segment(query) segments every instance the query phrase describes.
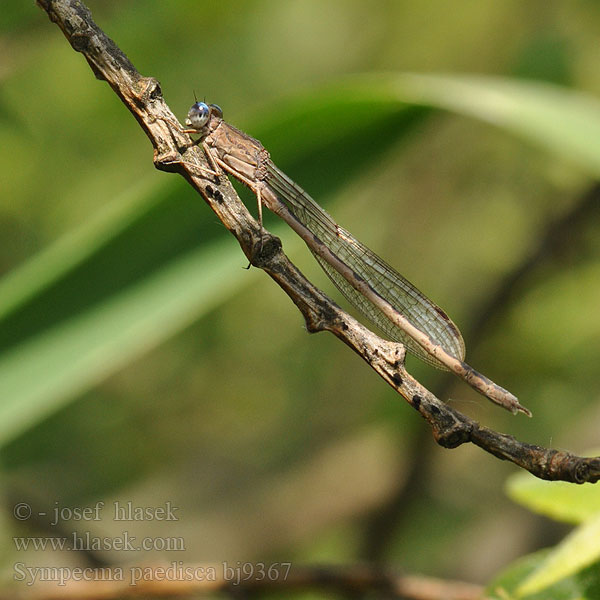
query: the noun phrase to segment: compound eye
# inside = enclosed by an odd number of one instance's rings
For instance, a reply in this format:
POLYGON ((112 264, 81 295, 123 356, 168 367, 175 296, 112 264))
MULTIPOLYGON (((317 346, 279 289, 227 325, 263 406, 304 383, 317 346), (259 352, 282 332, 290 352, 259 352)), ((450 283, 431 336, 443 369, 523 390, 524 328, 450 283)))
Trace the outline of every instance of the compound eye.
POLYGON ((203 102, 197 102, 189 109, 188 116, 186 123, 196 130, 200 130, 208 123, 210 116, 210 109, 208 105, 203 102))
POLYGON ((222 110, 219 106, 215 104, 211 104, 210 106, 211 114, 215 115, 219 118, 223 118, 223 112, 222 110))

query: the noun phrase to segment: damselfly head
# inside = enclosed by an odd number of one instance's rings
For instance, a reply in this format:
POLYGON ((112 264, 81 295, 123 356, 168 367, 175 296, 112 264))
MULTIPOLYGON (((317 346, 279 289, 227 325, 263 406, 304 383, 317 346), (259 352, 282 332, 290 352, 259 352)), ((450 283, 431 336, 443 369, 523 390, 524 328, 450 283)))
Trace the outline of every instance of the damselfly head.
POLYGON ((186 126, 187 126, 199 131, 203 129, 210 119, 210 109, 208 105, 203 102, 195 102, 189 110, 186 121, 186 126))
POLYGON ((214 104, 208 105, 204 102, 195 102, 190 109, 186 121, 186 126, 190 127, 200 132, 207 124, 213 114, 219 118, 222 118, 223 114, 221 108, 214 104))

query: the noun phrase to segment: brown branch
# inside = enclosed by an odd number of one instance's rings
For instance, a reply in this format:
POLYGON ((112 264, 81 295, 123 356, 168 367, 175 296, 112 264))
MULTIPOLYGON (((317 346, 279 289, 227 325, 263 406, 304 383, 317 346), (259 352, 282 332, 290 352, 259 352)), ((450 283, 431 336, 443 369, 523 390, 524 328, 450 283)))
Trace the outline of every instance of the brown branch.
POLYGON ((226 227, 235 235, 243 251, 252 264, 264 270, 289 296, 304 316, 309 332, 330 331, 357 353, 392 387, 402 395, 428 422, 438 444, 451 449, 469 441, 499 458, 510 461, 543 479, 562 480, 580 483, 597 481, 600 477, 600 458, 582 458, 569 453, 523 443, 510 436, 490 430, 445 404, 414 379, 404 368, 404 347, 400 344, 382 340, 343 311, 331 300, 308 281, 283 253, 279 239, 267 233, 261 237, 261 230, 238 197, 226 177, 212 179, 199 176, 197 169, 187 170, 183 163, 209 169, 205 156, 178 127, 176 118, 165 103, 157 79, 141 76, 127 58, 93 21, 89 10, 78 0, 38 0, 38 4, 61 29, 75 50, 83 54, 97 77, 106 80, 137 120, 153 145, 155 165, 160 169, 180 172, 202 196, 226 227))
MULTIPOLYGON (((465 337, 469 339, 471 353, 475 352, 485 334, 494 328, 503 313, 507 311, 528 278, 550 260, 564 260, 564 256, 578 253, 573 244, 582 237, 577 234, 589 222, 597 222, 600 217, 600 183, 596 182, 581 193, 570 209, 549 223, 536 239, 535 243, 512 270, 508 272, 493 292, 472 314, 465 337)), ((423 435, 420 431, 411 446, 413 450, 407 466, 403 464, 395 479, 402 483, 384 503, 377 507, 366 516, 362 545, 359 555, 362 559, 378 563, 382 561, 387 554, 401 522, 413 513, 412 506, 420 500, 433 466, 430 460, 431 447, 423 446, 423 435)), ((434 393, 439 397, 447 396, 455 380, 449 374, 438 382, 434 393)))
MULTIPOLYGON (((16 585, 9 596, 0 596, 0 600, 9 597, 18 600, 113 600, 131 598, 189 598, 204 594, 229 593, 235 596, 245 595, 256 592, 272 592, 312 590, 321 590, 358 595, 377 592, 386 597, 408 600, 485 600, 482 586, 463 582, 411 575, 403 575, 389 570, 377 569, 363 565, 339 566, 294 566, 289 563, 257 564, 245 563, 241 568, 234 563, 229 574, 225 574, 226 564, 193 565, 174 562, 166 566, 111 568, 93 570, 89 568, 76 576, 74 568, 56 572, 56 579, 62 576, 65 584, 58 586, 55 581, 38 582, 22 595, 16 585)), ((52 577, 50 569, 47 576, 52 577)))

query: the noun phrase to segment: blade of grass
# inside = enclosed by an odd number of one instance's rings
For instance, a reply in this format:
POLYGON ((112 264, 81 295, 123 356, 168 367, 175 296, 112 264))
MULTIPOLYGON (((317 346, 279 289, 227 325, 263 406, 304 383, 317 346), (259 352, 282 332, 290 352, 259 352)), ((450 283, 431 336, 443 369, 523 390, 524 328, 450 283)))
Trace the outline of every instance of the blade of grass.
MULTIPOLYGON (((33 423, 217 305, 236 290, 242 283, 216 285, 215 267, 224 270, 239 258, 237 249, 216 257, 211 245, 204 249, 182 248, 178 255, 153 267, 153 255, 160 252, 152 241, 161 240, 164 218, 140 222, 156 204, 142 196, 115 208, 113 213, 103 217, 31 263, 14 272, 1 287, 0 315, 5 317, 1 325, 7 332, 15 322, 10 315, 20 308, 26 321, 28 304, 34 304, 29 316, 36 317, 35 303, 47 306, 47 290, 53 288, 52 302, 59 298, 75 299, 74 289, 88 289, 86 264, 108 250, 119 235, 121 246, 145 267, 130 269, 118 286, 103 288, 103 277, 108 282, 120 267, 125 255, 113 247, 99 278, 97 295, 91 294, 71 309, 57 310, 53 321, 36 324, 19 345, 9 345, 0 356, 0 393, 3 400, 0 442, 13 438, 33 423)), ((280 165, 319 198, 345 185, 354 172, 354 158, 372 164, 394 144, 406 137, 427 112, 410 105, 419 104, 458 112, 496 124, 580 165, 594 175, 600 173, 600 104, 593 98, 544 84, 484 77, 385 74, 351 77, 335 86, 290 101, 285 107, 269 112, 268 120, 248 130, 263 141, 280 165), (325 164, 328 176, 322 177, 325 164)), ((190 229, 190 213, 181 209, 168 225, 171 235, 190 229)), ((176 185, 168 183, 165 188, 176 189, 176 185)))
POLYGON ((419 104, 452 111, 481 120, 502 128, 547 150, 571 162, 594 176, 600 176, 600 101, 589 94, 539 82, 495 77, 460 75, 423 75, 407 73, 360 76, 347 82, 350 87, 361 85, 384 94, 395 96, 398 101, 419 104))
POLYGON ((102 207, 89 221, 79 228, 64 236, 55 243, 44 249, 23 265, 5 275, 0 281, 0 321, 6 318, 15 309, 25 304, 32 298, 40 294, 102 248, 118 235, 124 231, 163 196, 163 192, 153 179, 134 186, 111 203, 102 207))
MULTIPOLYGON (((4 347, 0 359, 0 444, 5 444, 101 380, 224 302, 252 278, 231 266, 239 266, 241 254, 230 239, 198 246, 200 220, 193 210, 204 210, 194 201, 182 204, 172 197, 180 184, 173 178, 157 193, 144 187, 128 197, 121 199, 82 228, 9 275, 1 288, 6 294, 0 304, 0 334, 4 347), (173 250, 175 242, 182 246, 173 250)), ((409 131, 424 112, 393 108, 374 97, 360 126, 354 125, 351 137, 358 152, 362 129, 380 125, 382 141, 369 158, 373 160, 409 131)), ((316 114, 330 123, 327 132, 312 140, 306 139, 311 153, 333 153, 339 163, 340 149, 348 149, 349 134, 346 115, 355 109, 355 101, 338 95, 325 100, 316 114)), ((304 122, 316 109, 314 104, 279 114, 280 122, 304 122)), ((280 153, 284 164, 298 164, 299 149, 292 144, 280 153)), ((341 177, 333 184, 327 179, 329 192, 347 182, 341 177)), ((319 194, 325 187, 314 186, 319 194)))
POLYGON ((0 359, 0 445, 11 440, 82 392, 161 342, 167 337, 214 308, 257 275, 256 271, 247 272, 240 268, 232 270, 231 264, 240 262, 240 252, 233 240, 227 239, 196 250, 174 261, 158 272, 79 315, 60 323, 3 354, 0 359))

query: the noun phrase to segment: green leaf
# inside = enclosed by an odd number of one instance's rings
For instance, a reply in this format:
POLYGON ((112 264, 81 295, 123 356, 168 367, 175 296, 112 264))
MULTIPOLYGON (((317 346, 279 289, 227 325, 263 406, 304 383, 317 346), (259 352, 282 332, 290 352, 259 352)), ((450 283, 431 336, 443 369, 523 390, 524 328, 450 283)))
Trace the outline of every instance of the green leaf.
MULTIPOLYGON (((233 293, 242 283, 218 286, 211 268, 231 266, 242 255, 225 253, 220 259, 215 256, 217 234, 198 198, 186 192, 181 182, 172 177, 159 194, 141 192, 141 198, 116 204, 108 213, 9 276, 0 295, 0 368, 5 402, 0 443, 16 436, 36 421, 121 367, 148 348, 163 341, 233 293), (169 309, 161 319, 161 305, 169 309), (120 339, 117 347, 110 336, 120 339)), ((596 100, 562 89, 537 83, 482 77, 387 74, 351 77, 334 86, 296 98, 277 109, 266 110, 263 122, 247 129, 268 147, 276 163, 321 201, 380 160, 390 147, 407 136, 428 112, 416 104, 452 110, 499 125, 581 165, 596 176, 600 171, 600 108, 596 100)))
POLYGON ((582 523, 600 514, 600 487, 593 484, 574 485, 571 483, 558 481, 554 482, 541 480, 528 473, 518 473, 507 479, 506 491, 513 500, 525 506, 535 512, 557 520, 572 523, 582 523))
POLYGON ((0 280, 0 321, 38 295, 87 260, 149 211, 157 203, 164 194, 166 179, 162 188, 152 179, 134 186, 112 202, 105 205, 86 223, 78 229, 71 232, 32 258, 23 266, 9 273, 0 280))
POLYGON ((324 197, 339 189, 377 162, 393 147, 406 140, 415 128, 432 111, 404 102, 383 85, 371 85, 371 80, 358 76, 309 93, 295 97, 265 112, 268 116, 248 126, 247 131, 258 138, 269 151, 273 161, 321 203, 324 197))
POLYGON ((486 586, 485 598, 496 600, 514 600, 525 597, 529 600, 593 600, 598 597, 598 592, 600 584, 600 572, 596 566, 591 567, 571 577, 564 578, 549 586, 540 592, 534 592, 523 597, 518 591, 523 582, 533 573, 543 565, 549 553, 548 549, 537 552, 520 558, 507 568, 486 586))
POLYGON ((457 75, 423 75, 407 73, 360 76, 348 82, 349 89, 359 86, 364 86, 380 96, 394 97, 399 101, 423 105, 448 110, 479 119, 505 129, 558 155, 584 169, 591 175, 600 176, 600 102, 593 96, 545 83, 496 77, 457 75))
MULTIPOLYGON (((224 301, 255 277, 239 268, 245 260, 236 243, 219 228, 199 199, 179 178, 170 177, 160 189, 144 185, 102 209, 91 221, 7 276, 0 286, 0 424, 0 444, 5 444, 147 350, 161 343, 224 301)), ((348 127, 348 115, 356 109, 356 100, 327 92, 321 102, 318 95, 311 104, 280 112, 263 125, 275 139, 289 140, 277 123, 305 125, 311 116, 329 124, 316 137, 302 136, 306 151, 288 143, 278 146, 283 164, 295 166, 300 177, 314 167, 315 161, 307 158, 329 156, 340 165, 342 151, 353 151, 358 155, 368 127, 379 131, 380 144, 373 147, 365 162, 374 161, 407 132, 424 111, 395 106, 394 110, 374 96, 370 102, 365 102, 361 122, 348 127)), ((320 177, 314 180, 313 193, 332 192, 347 183, 343 175, 357 175, 355 167, 348 168, 336 178, 320 177)), ((330 168, 328 160, 317 162, 318 168, 330 168)))
POLYGON ((232 239, 192 251, 150 276, 105 300, 35 336, 0 357, 0 397, 4 398, 0 406, 0 444, 6 443, 84 390, 97 383, 110 374, 216 306, 258 273, 232 268, 232 264, 240 263, 240 251, 232 239))
POLYGON ((545 558, 542 562, 518 587, 517 592, 519 597, 523 597, 540 592, 563 579, 573 576, 584 569, 597 562, 600 557, 600 515, 597 516, 576 529, 555 547, 545 558))
MULTIPOLYGON (((548 551, 536 565, 514 588, 516 597, 536 597, 543 592, 543 598, 564 597, 550 591, 551 587, 560 583, 561 589, 577 587, 581 592, 582 581, 588 589, 593 588, 597 590, 599 585, 600 531, 600 494, 596 485, 586 484, 579 486, 564 482, 549 482, 540 480, 527 473, 519 473, 509 478, 507 485, 507 493, 515 500, 537 512, 558 520, 583 523, 554 548, 548 551)), ((579 595, 565 597, 595 597, 579 595)))

